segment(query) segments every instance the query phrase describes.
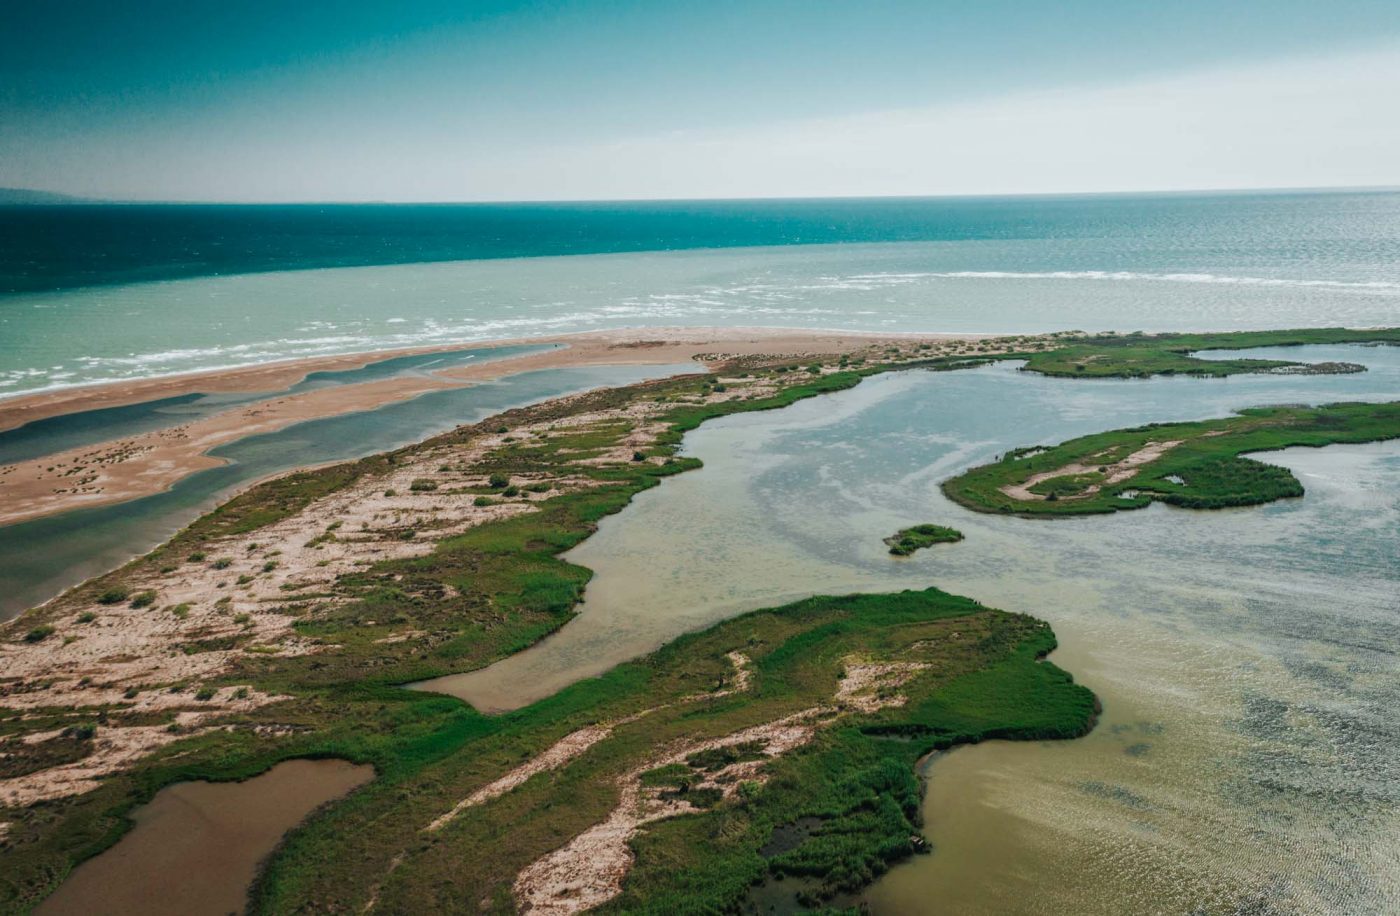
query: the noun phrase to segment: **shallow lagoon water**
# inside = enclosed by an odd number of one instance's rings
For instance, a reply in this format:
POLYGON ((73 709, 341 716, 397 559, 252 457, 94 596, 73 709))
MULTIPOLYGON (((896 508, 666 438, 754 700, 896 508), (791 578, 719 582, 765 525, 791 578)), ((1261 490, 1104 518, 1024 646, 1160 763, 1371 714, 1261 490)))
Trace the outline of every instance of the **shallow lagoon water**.
POLYGON ((192 393, 125 405, 62 414, 37 420, 0 432, 0 464, 8 464, 74 448, 193 422, 239 405, 326 388, 425 374, 470 363, 489 362, 553 348, 549 345, 522 345, 420 353, 374 360, 356 368, 310 372, 302 380, 280 390, 260 392, 192 393))
POLYGON ((1047 379, 1004 365, 952 373, 907 372, 875 377, 852 390, 780 411, 715 420, 687 437, 685 450, 707 466, 645 493, 567 556, 595 570, 580 617, 535 648, 459 681, 457 693, 488 707, 516 706, 720 618, 816 593, 935 586, 1050 620, 1062 642, 1055 660, 1101 696, 1104 718, 1089 738, 1063 743, 992 743, 953 751, 932 762, 926 816, 936 854, 898 866, 867 895, 878 912, 1093 912, 1254 910, 1379 912, 1400 908, 1400 598, 1400 442, 1271 452, 1263 458, 1295 468, 1308 491, 1303 499, 1238 510, 1194 512, 1160 506, 1111 516, 1047 521, 974 514, 945 500, 938 482, 1010 448, 1150 421, 1211 417, 1256 404, 1400 398, 1400 348, 1312 347, 1287 350, 1290 359, 1348 359, 1371 367, 1362 375, 1084 381, 1047 379), (903 560, 888 557, 880 538, 919 521, 953 525, 968 537, 903 560))
POLYGON ((211 450, 211 454, 230 463, 189 475, 165 492, 109 506, 74 511, 0 528, 0 621, 54 596, 64 589, 152 549, 230 493, 254 481, 301 466, 352 459, 396 448, 509 409, 593 388, 621 385, 698 369, 692 364, 681 365, 588 367, 534 371, 460 388, 439 390, 371 410, 303 422, 272 433, 248 437, 211 450))

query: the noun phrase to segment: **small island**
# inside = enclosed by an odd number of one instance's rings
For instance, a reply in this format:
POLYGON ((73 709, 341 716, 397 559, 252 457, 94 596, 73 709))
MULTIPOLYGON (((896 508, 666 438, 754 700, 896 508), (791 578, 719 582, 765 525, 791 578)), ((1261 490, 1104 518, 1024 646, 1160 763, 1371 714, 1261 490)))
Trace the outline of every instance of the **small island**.
POLYGON ((1289 406, 1250 408, 1230 417, 1196 422, 1153 424, 1084 436, 1055 446, 1015 449, 993 463, 976 467, 944 482, 943 489, 948 498, 974 511, 1045 517, 1111 512, 1145 507, 1155 501, 1184 508, 1209 509, 1258 505, 1280 499, 1303 496, 1303 486, 1289 469, 1242 456, 1293 447, 1381 441, 1400 437, 1400 402, 1384 403, 1341 403, 1312 407, 1289 406))
POLYGON ((932 524, 922 524, 900 530, 894 535, 883 540, 889 547, 889 553, 894 556, 905 557, 920 549, 943 543, 954 543, 964 539, 964 535, 958 530, 948 527, 932 524))
POLYGON ((1053 377, 1086 378, 1143 378, 1178 375, 1218 378, 1251 373, 1325 375, 1365 372, 1364 365, 1336 361, 1315 363, 1251 358, 1225 359, 1202 359, 1196 352, 1276 347, 1347 344, 1394 345, 1400 342, 1400 331, 1394 328, 1376 329, 1317 328, 1270 331, 1146 335, 1141 333, 1087 335, 1062 338, 1057 346, 1040 348, 1029 353, 1023 370, 1053 377))

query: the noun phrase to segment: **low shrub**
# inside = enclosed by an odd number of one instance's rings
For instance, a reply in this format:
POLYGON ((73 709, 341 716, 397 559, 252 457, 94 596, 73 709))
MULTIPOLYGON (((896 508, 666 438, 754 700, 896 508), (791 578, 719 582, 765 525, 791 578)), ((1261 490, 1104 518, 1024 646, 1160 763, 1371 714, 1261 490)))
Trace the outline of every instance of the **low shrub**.
POLYGON ((50 625, 44 624, 33 628, 25 635, 24 640, 29 643, 36 643, 41 641, 52 635, 55 631, 54 627, 50 625))

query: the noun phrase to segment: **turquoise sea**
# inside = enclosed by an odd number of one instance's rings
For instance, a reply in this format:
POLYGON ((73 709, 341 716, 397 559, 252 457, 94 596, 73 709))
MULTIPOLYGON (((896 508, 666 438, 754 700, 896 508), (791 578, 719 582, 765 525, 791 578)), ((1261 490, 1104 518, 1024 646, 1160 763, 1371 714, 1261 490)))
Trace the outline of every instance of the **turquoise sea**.
POLYGON ((729 325, 908 331, 1162 330, 1400 324, 1400 191, 532 205, 262 207, 144 206, 0 208, 0 398, 51 388, 322 355, 636 326, 729 325))

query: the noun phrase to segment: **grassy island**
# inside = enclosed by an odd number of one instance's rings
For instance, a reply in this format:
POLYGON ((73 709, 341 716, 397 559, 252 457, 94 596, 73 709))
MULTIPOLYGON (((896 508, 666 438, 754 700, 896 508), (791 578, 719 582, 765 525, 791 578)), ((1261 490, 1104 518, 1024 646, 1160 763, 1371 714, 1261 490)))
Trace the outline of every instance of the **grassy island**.
POLYGON ((952 528, 933 524, 922 524, 902 529, 892 536, 884 539, 884 543, 888 545, 890 554, 896 556, 908 556, 920 549, 943 543, 954 543, 964 539, 962 532, 952 528))
POLYGON ((1294 447, 1377 441, 1400 437, 1400 402, 1392 403, 1341 403, 1316 407, 1275 407, 1247 409, 1232 417, 1199 422, 1148 425, 1085 436, 1048 448, 1035 447, 1013 450, 994 463, 974 468, 943 483, 944 492, 953 500, 973 510, 1042 517, 1111 512, 1144 507, 1154 501, 1187 508, 1215 508, 1252 505, 1303 495, 1303 486, 1288 469, 1240 456, 1249 453, 1294 447))
POLYGON ((1084 378, 1142 378, 1159 375, 1186 375, 1214 377, 1263 372, 1310 374, 1334 374, 1364 371, 1364 367, 1351 363, 1309 363, 1254 359, 1203 359, 1191 354, 1197 351, 1350 343, 1400 344, 1400 328, 1359 330, 1332 328, 1221 333, 1096 335, 1064 339, 1063 345, 1029 354, 1024 370, 1052 376, 1084 378))

